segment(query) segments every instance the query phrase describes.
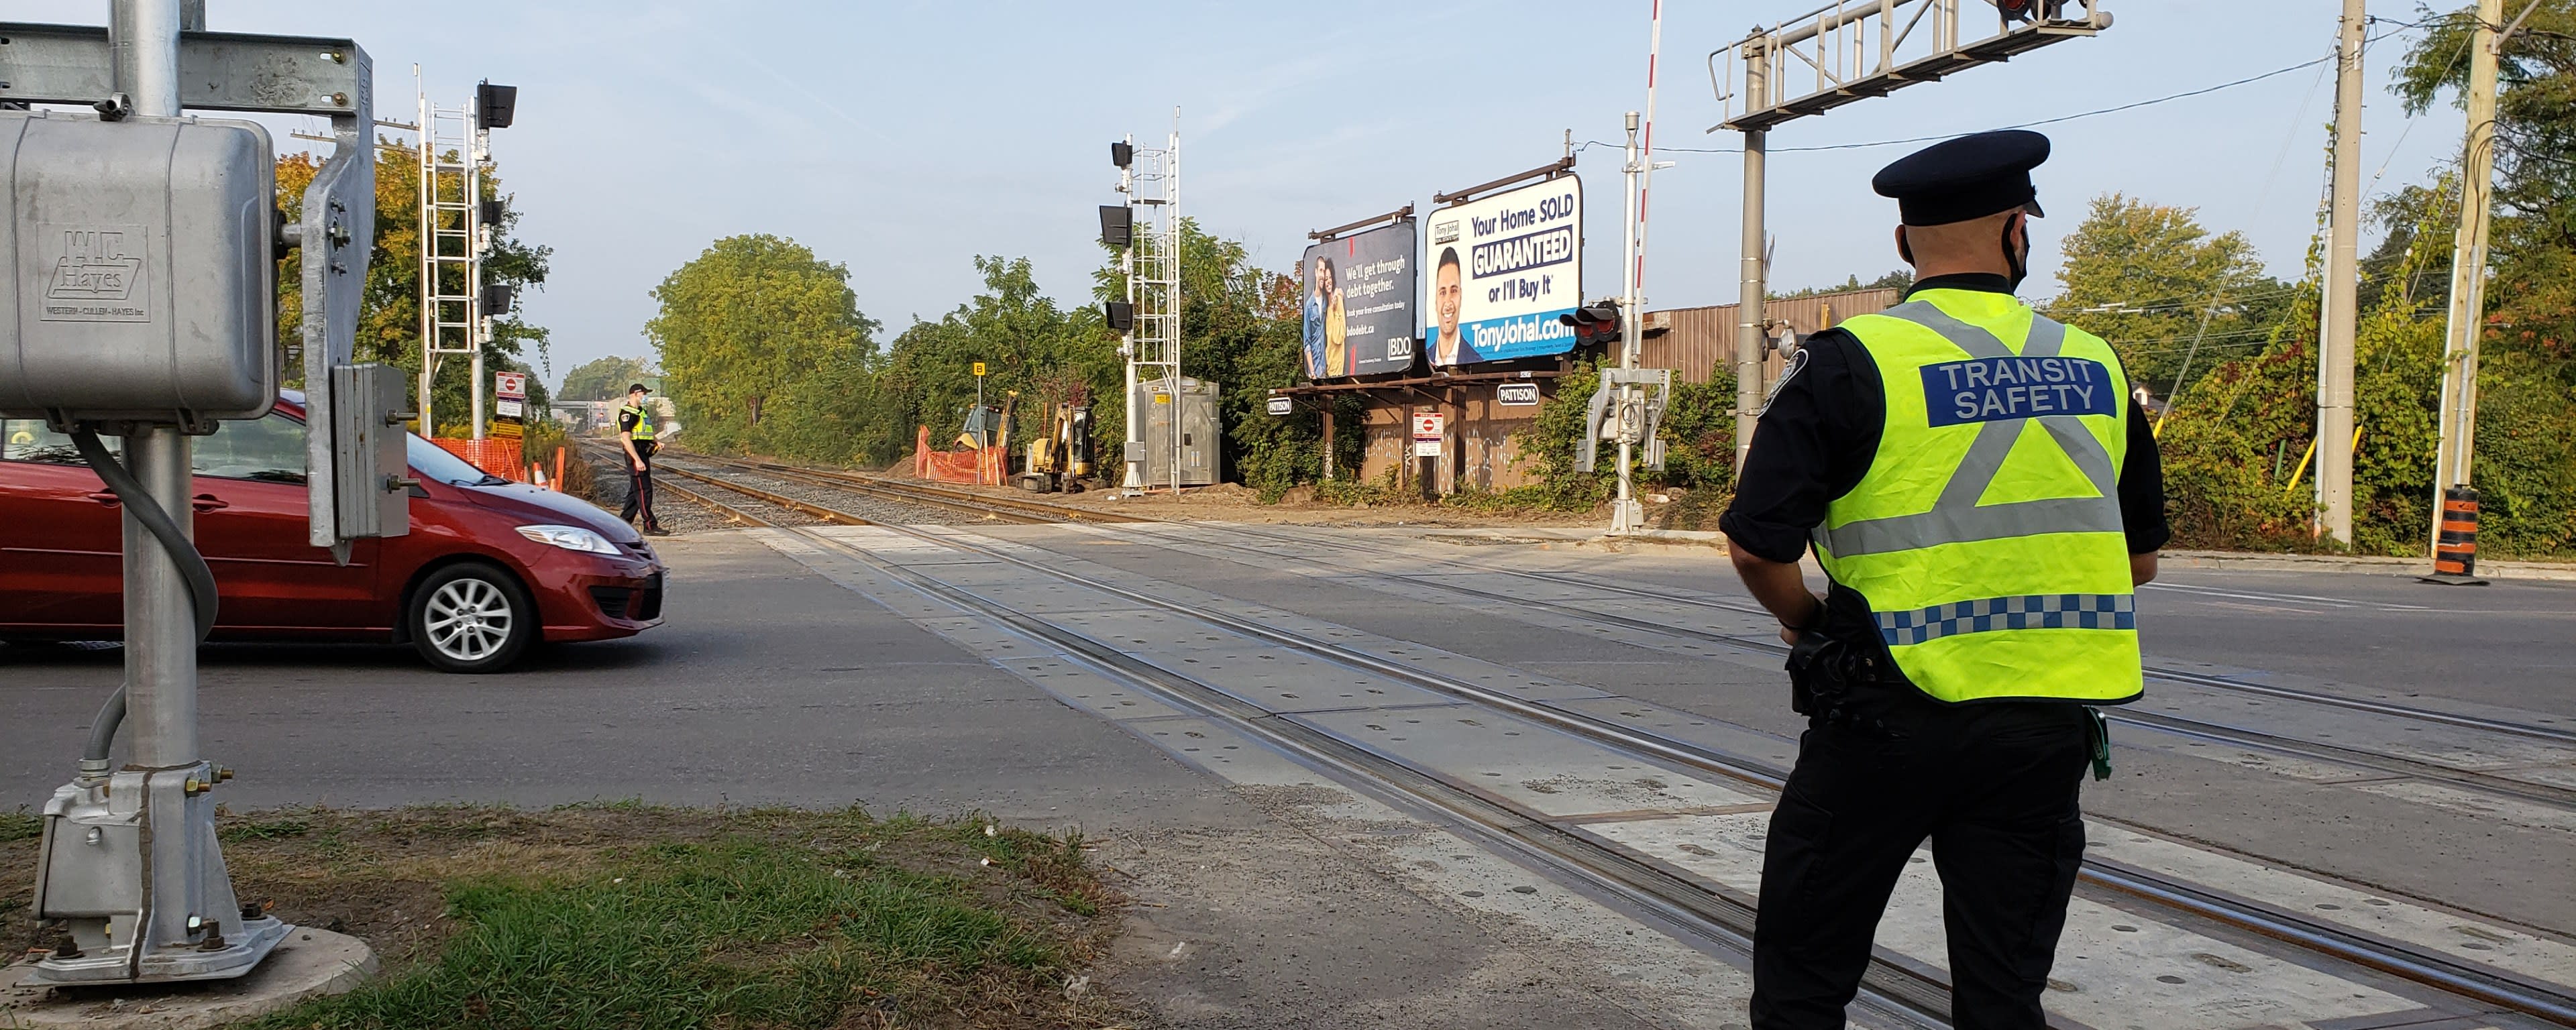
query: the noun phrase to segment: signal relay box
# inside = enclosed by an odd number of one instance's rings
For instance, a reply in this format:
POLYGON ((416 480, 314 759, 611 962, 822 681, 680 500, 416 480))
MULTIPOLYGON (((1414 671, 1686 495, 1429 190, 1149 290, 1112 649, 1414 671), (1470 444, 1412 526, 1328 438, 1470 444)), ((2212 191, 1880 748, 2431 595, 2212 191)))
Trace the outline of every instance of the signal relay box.
POLYGON ((112 122, 86 113, 0 111, 0 277, 0 416, 169 422, 208 427, 213 420, 256 418, 270 410, 279 384, 275 305, 278 226, 273 146, 266 130, 255 122, 191 117, 128 117, 112 122))

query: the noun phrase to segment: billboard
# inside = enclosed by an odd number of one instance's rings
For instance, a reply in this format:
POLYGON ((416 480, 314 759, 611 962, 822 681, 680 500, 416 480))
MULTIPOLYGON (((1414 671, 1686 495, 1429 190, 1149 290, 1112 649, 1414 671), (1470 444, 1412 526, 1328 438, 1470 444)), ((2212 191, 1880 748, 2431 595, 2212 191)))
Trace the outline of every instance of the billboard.
POLYGON ((1416 222, 1408 217, 1385 226, 1321 242, 1307 248, 1301 260, 1303 337, 1308 377, 1322 379, 1405 371, 1413 365, 1419 325, 1417 315, 1416 222))
POLYGON ((1582 191, 1579 179, 1570 174, 1433 212, 1422 264, 1431 269, 1428 307, 1431 317, 1425 343, 1435 366, 1447 367, 1511 358, 1560 354, 1575 346, 1574 331, 1557 320, 1581 304, 1582 191))

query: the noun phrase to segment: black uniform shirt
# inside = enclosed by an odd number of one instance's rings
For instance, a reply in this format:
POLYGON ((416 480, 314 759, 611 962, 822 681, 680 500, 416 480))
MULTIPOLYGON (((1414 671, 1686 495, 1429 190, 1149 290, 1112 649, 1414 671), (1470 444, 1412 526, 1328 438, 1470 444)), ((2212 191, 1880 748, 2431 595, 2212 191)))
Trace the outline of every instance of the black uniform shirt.
MULTIPOLYGON (((618 416, 618 427, 621 435, 631 439, 633 432, 642 418, 642 410, 636 406, 621 405, 618 416)), ((653 442, 645 440, 637 440, 639 444, 653 442)))
MULTIPOLYGON (((1823 523, 1829 502, 1849 492, 1863 479, 1874 458, 1885 422, 1885 398, 1877 365, 1849 334, 1834 328, 1806 338, 1795 371, 1780 384, 1764 410, 1733 501, 1718 523, 1731 542, 1766 560, 1795 563, 1807 550, 1811 529, 1823 523)), ((2133 398, 2130 402, 2127 451, 2118 478, 2118 492, 2129 551, 2135 555, 2157 551, 2169 540, 2160 460, 2149 423, 2133 398)), ((1917 282, 1907 294, 1937 288, 2010 293, 2006 278, 1989 273, 1937 276, 1917 282)))

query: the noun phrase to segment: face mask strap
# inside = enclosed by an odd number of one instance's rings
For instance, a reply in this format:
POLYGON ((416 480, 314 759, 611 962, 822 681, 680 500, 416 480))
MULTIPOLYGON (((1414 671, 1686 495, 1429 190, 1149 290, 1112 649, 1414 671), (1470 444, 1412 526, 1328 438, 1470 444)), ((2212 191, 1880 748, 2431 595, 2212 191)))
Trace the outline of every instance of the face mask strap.
POLYGON ((2014 245, 2013 232, 2016 220, 2007 220, 2002 233, 2001 241, 2004 254, 2009 270, 2008 280, 2011 287, 2017 290, 2026 277, 2027 269, 2024 258, 2014 245))

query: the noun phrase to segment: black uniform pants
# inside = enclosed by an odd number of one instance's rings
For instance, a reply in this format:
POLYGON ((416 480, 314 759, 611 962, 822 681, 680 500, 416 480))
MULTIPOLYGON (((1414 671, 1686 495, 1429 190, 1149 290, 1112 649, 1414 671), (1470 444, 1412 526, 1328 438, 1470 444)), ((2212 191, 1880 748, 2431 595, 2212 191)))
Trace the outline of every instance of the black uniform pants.
POLYGON ((1902 870, 1928 837, 1940 881, 1954 999, 1953 1023, 1964 1030, 2015 1030, 2045 1026, 2040 1002, 2085 844, 2077 796, 2089 756, 2088 715, 2076 704, 2006 702, 1945 706, 1919 698, 1885 706, 1873 717, 1885 726, 1815 725, 1802 736, 1799 756, 1769 826, 1757 914, 1752 1022, 1756 1030, 1841 1027, 1868 962, 1875 929, 1902 870))
POLYGON ((648 441, 634 441, 635 452, 644 467, 638 470, 636 461, 625 461, 630 480, 630 494, 620 516, 622 520, 633 522, 641 513, 643 529, 660 529, 652 510, 652 487, 650 461, 656 449, 655 443, 648 441))

